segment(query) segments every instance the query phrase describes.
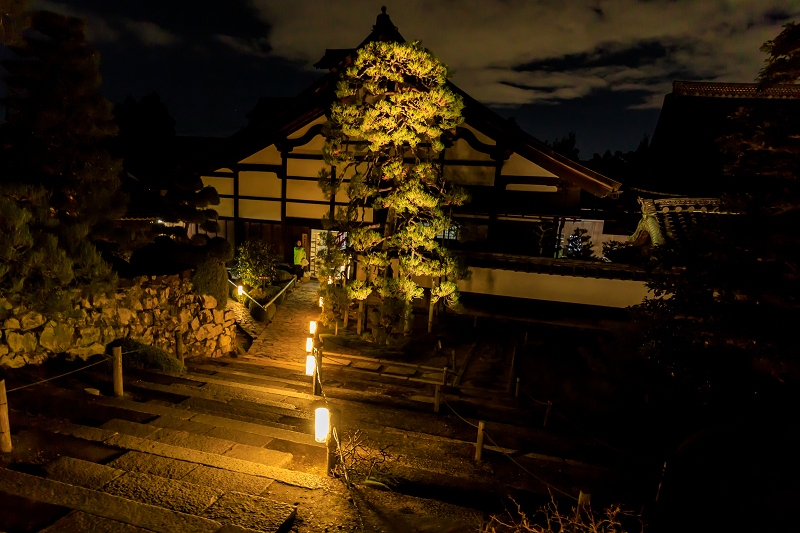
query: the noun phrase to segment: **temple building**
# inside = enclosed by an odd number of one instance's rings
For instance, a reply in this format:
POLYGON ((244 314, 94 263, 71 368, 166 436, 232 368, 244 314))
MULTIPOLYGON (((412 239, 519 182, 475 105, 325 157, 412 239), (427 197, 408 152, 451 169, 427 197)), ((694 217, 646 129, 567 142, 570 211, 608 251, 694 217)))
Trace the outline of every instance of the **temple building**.
MULTIPOLYGON (((443 140, 446 147, 439 160, 446 181, 469 189, 473 200, 453 213, 460 230, 442 236, 447 246, 464 254, 473 272, 471 280, 463 282, 460 290, 469 293, 617 307, 638 303, 646 293, 639 270, 602 262, 572 261, 558 258, 565 238, 575 227, 587 228, 597 244, 607 237, 603 231, 603 220, 582 218, 581 197, 610 198, 619 195, 621 184, 554 152, 547 145, 522 131, 513 120, 506 120, 450 83, 450 88, 463 98, 465 122, 443 140)), ((317 184, 319 172, 325 167, 322 150, 324 144, 323 129, 340 73, 356 58, 356 49, 328 49, 314 66, 327 72, 301 94, 290 98, 262 98, 247 116, 249 122, 242 130, 220 141, 188 167, 219 192, 220 235, 237 244, 251 237, 269 242, 288 260, 295 241, 302 240, 313 268, 324 215, 349 202, 343 190, 327 200, 317 184)), ((404 41, 386 13, 379 15, 371 33, 359 46, 372 41, 404 41)), ((373 214, 369 209, 365 220, 372 221, 373 214)))

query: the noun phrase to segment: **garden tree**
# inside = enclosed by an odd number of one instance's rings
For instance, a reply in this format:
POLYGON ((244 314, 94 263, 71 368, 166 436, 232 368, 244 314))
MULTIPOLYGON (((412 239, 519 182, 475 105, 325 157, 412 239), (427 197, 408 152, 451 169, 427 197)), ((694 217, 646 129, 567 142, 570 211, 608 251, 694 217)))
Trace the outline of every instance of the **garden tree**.
POLYGON ((130 199, 125 221, 116 236, 116 255, 127 260, 133 251, 153 241, 160 235, 169 236, 177 242, 188 242, 186 224, 197 224, 200 229, 210 233, 219 232, 218 213, 207 206, 219 204, 219 197, 214 187, 204 187, 201 178, 180 171, 178 163, 175 129, 175 122, 155 92, 137 101, 129 95, 124 102, 114 106, 115 119, 120 128, 112 146, 115 154, 123 159, 125 174, 122 186, 130 199), (166 225, 181 222, 185 225, 166 225))
MULTIPOLYGON (((273 249, 272 245, 260 240, 248 240, 239 245, 234 260, 234 268, 232 274, 235 279, 239 279, 249 290, 258 290, 263 294, 267 286, 271 284, 275 276, 275 268, 278 264, 278 256, 273 249)), ((240 295, 239 299, 242 304, 250 300, 244 295, 240 295)), ((258 293, 250 296, 258 300, 258 293)))
MULTIPOLYGON (((657 266, 677 274, 653 276, 648 283, 655 295, 636 309, 644 334, 642 352, 664 365, 675 376, 704 391, 713 390, 723 385, 740 386, 749 383, 743 377, 753 366, 783 379, 798 367, 796 341, 787 333, 793 330, 799 318, 800 240, 796 231, 800 202, 797 179, 800 167, 800 118, 787 107, 760 106, 738 110, 730 119, 730 131, 719 140, 726 162, 726 190, 723 198, 727 209, 742 214, 734 216, 704 217, 687 238, 657 248, 657 266)), ((761 47, 769 56, 758 78, 759 85, 763 90, 779 83, 796 83, 800 74, 800 26, 789 22, 780 36, 761 47)))
POLYGON ((545 141, 545 145, 549 147, 555 152, 568 158, 573 161, 579 162, 579 150, 576 146, 576 132, 569 132, 568 134, 560 139, 557 139, 552 142, 545 141))
MULTIPOLYGON (((116 277, 97 249, 109 245, 110 231, 124 211, 124 199, 119 192, 120 161, 112 157, 106 147, 108 139, 116 133, 109 102, 97 94, 100 78, 97 52, 86 43, 83 21, 47 12, 33 12, 30 18, 30 30, 10 48, 17 58, 5 61, 7 94, 3 102, 7 118, 0 128, 3 156, 0 165, 0 293, 5 297, 45 311, 65 308, 73 288, 87 294, 99 294, 113 289, 116 277)), ((11 26, 4 14, 3 25, 7 30, 11 26)))
POLYGON ((584 228, 576 228, 568 238, 564 250, 564 254, 568 259, 590 260, 594 259, 593 245, 591 240, 591 236, 587 235, 588 231, 584 228))
POLYGON ((361 47, 352 64, 344 71, 336 90, 337 101, 332 104, 324 154, 326 163, 337 169, 334 177, 323 171, 319 182, 328 197, 337 191, 346 175, 350 178, 347 188, 350 205, 337 219, 347 224, 347 248, 359 256, 359 264, 367 274, 367 286, 375 288, 382 299, 382 322, 389 327, 396 326, 395 315, 400 315, 404 333, 410 333, 411 301, 423 295, 423 289, 413 280, 414 276, 446 277, 432 291, 432 302, 444 297, 452 305, 457 300, 456 279, 465 272, 450 254, 436 240, 436 235, 452 226, 449 209, 466 201, 467 195, 463 190, 446 186, 436 157, 444 148, 440 136, 461 124, 462 99, 447 88, 447 68, 418 43, 370 42, 361 47), (362 224, 365 208, 374 208, 377 225, 362 224))
POLYGON ((322 245, 317 247, 316 258, 317 277, 320 281, 318 296, 322 298, 323 303, 320 318, 322 324, 328 326, 332 325, 342 318, 344 327, 347 327, 349 311, 350 295, 347 289, 347 282, 345 275, 349 258, 337 233, 332 231, 328 231, 321 234, 322 245))

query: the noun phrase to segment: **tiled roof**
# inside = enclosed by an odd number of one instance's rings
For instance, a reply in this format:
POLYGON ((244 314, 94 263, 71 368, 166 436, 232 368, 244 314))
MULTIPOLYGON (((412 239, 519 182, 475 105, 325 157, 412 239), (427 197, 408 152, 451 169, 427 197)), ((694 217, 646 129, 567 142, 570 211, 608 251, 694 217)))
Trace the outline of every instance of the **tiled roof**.
POLYGON ((723 83, 703 82, 673 81, 673 93, 682 96, 694 96, 724 98, 795 99, 800 99, 800 85, 785 84, 759 90, 758 84, 742 83, 723 83))

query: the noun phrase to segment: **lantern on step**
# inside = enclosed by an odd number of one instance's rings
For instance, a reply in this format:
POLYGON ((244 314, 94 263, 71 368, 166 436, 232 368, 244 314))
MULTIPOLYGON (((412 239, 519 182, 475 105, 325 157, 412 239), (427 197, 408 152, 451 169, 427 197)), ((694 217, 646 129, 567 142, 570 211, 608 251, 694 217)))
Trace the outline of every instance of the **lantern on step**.
POLYGON ((237 291, 238 289, 238 295, 240 296, 244 294, 244 290, 242 285, 239 285, 237 291))
POLYGON ((323 443, 327 442, 328 436, 330 429, 330 416, 328 408, 317 408, 315 411, 315 438, 316 442, 323 443))
POLYGON ((316 364, 315 356, 311 354, 308 354, 306 360, 306 367, 305 372, 307 376, 313 376, 316 364))
POLYGON ((317 325, 316 321, 310 321, 309 333, 314 334, 316 331, 317 325))
POLYGON ((323 307, 324 300, 323 297, 320 297, 319 300, 319 307, 323 307))
POLYGON ((313 348, 313 338, 310 337, 306 339, 306 344, 305 346, 306 352, 312 352, 313 348))

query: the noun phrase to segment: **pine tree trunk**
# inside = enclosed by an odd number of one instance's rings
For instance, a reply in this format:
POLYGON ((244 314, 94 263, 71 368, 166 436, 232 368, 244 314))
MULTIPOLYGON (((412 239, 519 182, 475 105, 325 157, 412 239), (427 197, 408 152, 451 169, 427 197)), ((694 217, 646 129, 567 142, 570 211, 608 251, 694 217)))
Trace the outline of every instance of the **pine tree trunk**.
POLYGON ((357 334, 360 336, 362 333, 362 329, 364 318, 364 300, 359 300, 358 308, 357 321, 357 334))

